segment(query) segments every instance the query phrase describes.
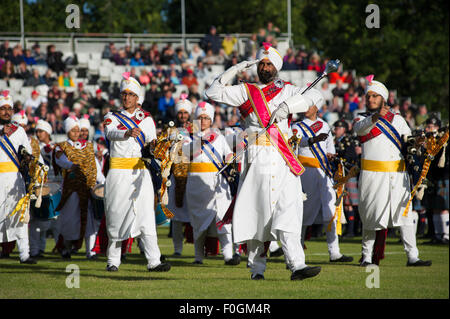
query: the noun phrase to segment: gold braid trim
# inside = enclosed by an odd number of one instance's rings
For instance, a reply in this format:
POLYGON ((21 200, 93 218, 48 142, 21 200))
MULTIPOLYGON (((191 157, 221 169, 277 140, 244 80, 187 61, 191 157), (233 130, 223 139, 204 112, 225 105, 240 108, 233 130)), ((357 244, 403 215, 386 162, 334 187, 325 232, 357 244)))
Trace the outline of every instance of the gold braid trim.
POLYGON ((61 200, 56 210, 59 210, 63 208, 66 202, 73 192, 78 193, 80 204, 80 237, 76 244, 77 248, 81 247, 85 232, 87 222, 88 202, 91 195, 90 191, 96 184, 97 173, 93 144, 88 141, 86 147, 82 149, 76 149, 67 142, 56 143, 62 149, 69 161, 80 166, 80 172, 77 174, 70 170, 66 171, 63 175, 64 176, 61 200))

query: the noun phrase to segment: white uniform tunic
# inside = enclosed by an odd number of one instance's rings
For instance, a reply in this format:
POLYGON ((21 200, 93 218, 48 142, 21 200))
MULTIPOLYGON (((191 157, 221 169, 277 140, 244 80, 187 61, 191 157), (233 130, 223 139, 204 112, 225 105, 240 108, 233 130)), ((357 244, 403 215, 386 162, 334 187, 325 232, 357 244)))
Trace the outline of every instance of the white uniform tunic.
MULTIPOLYGON (((235 244, 250 240, 271 241, 279 239, 278 230, 291 233, 299 233, 302 225, 302 212, 303 208, 302 193, 302 187, 300 177, 294 175, 277 149, 271 145, 252 145, 245 154, 240 179, 233 217, 233 235, 235 244)), ((220 103, 224 103, 233 106, 240 106, 249 99, 244 84, 233 86, 222 86, 216 80, 207 91, 208 97, 220 103)), ((288 98, 301 92, 300 88, 286 83, 282 91, 267 103, 272 113, 276 107, 288 98)), ((255 113, 250 113, 242 124, 249 135, 258 132, 262 129, 255 113)), ((283 134, 288 137, 289 131, 288 120, 284 120, 277 124, 283 134)), ((258 84, 259 88, 264 88, 264 84, 258 84)))
MULTIPOLYGON (((382 172, 370 171, 362 169, 360 173, 359 183, 358 181, 360 199, 359 210, 364 228, 370 230, 376 230, 405 225, 413 224, 411 205, 407 218, 402 216, 410 195, 410 181, 407 172, 382 172)), ((403 157, 398 149, 388 138, 383 132, 378 137, 373 138, 362 144, 362 151, 361 160, 382 161, 396 161, 403 160, 403 157)), ((376 125, 372 123, 372 116, 366 117, 360 115, 355 119, 354 130, 358 136, 363 136, 369 133, 371 129, 376 125)), ((406 122, 400 115, 395 115, 391 124, 394 126, 400 135, 411 135, 411 131, 406 122)))
MULTIPOLYGON (((19 221, 20 217, 20 212, 11 217, 8 216, 15 208, 18 202, 26 193, 25 184, 21 173, 17 171, 18 172, 0 172, 0 242, 9 242, 21 239, 28 238, 28 225, 19 221)), ((32 150, 27 136, 23 128, 19 126, 16 131, 8 137, 17 153, 20 145, 23 145, 30 155, 32 150)), ((10 158, 3 149, 0 149, 0 163, 11 162, 10 158)), ((0 131, 3 129, 3 125, 0 125, 0 131)))
MULTIPOLYGON (((232 199, 228 182, 223 175, 216 176, 216 172, 189 172, 186 187, 186 194, 187 206, 190 218, 190 222, 194 231, 194 240, 202 232, 207 230, 213 220, 216 222, 222 220, 231 203, 232 199)), ((200 148, 201 134, 197 132, 194 136, 194 141, 183 146, 183 153, 187 156, 193 151, 194 157, 192 163, 212 163, 208 156, 203 151, 199 152, 200 148)), ((214 148, 221 157, 221 159, 232 153, 223 135, 217 132, 217 138, 211 143, 214 148)), ((231 229, 231 224, 225 225, 221 230, 217 229, 218 234, 230 233, 231 229)))
MULTIPOLYGON (((321 224, 330 221, 333 217, 335 210, 335 206, 336 196, 331 179, 327 176, 322 168, 310 167, 304 164, 305 172, 301 176, 303 191, 307 194, 307 199, 303 204, 303 226, 311 225, 314 223, 321 224)), ((299 147, 297 149, 297 155, 314 159, 315 157, 308 144, 308 138, 303 136, 302 131, 294 124, 291 129, 298 130, 302 137, 299 147)), ((318 143, 325 154, 335 154, 335 149, 332 137, 330 134, 326 140, 318 143)), ((319 118, 314 121, 306 118, 303 122, 309 126, 318 121, 323 123, 322 128, 314 134, 317 136, 322 133, 328 134, 330 129, 326 122, 319 118)))
MULTIPOLYGON (((109 239, 113 241, 120 241, 141 235, 156 235, 156 231, 154 205, 154 193, 152 181, 150 173, 146 168, 142 169, 120 169, 110 168, 106 178, 105 187, 105 194, 106 226, 109 239)), ((108 113, 105 117, 105 121, 112 121, 105 126, 105 135, 110 143, 110 158, 141 158, 141 148, 139 143, 132 137, 124 137, 127 129, 118 129, 120 123, 112 113, 108 113)), ((145 136, 145 141, 149 142, 156 139, 156 133, 154 121, 151 117, 145 117, 138 125, 145 136)), ((123 111, 120 112, 129 117, 133 117, 138 110, 137 108, 133 114, 123 111)))

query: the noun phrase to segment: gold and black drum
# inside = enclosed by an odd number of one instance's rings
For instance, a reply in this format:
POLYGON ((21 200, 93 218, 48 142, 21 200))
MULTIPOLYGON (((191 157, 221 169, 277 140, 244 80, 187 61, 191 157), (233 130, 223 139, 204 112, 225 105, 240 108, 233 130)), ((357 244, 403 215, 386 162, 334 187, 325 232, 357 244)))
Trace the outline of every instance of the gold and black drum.
POLYGON ((175 181, 175 203, 177 207, 182 207, 183 205, 183 200, 186 188, 187 178, 188 177, 189 165, 188 163, 177 163, 179 164, 174 164, 172 165, 173 173, 175 181))
POLYGON ((105 213, 104 202, 104 184, 99 184, 94 187, 91 192, 94 216, 95 219, 100 220, 102 219, 105 213))

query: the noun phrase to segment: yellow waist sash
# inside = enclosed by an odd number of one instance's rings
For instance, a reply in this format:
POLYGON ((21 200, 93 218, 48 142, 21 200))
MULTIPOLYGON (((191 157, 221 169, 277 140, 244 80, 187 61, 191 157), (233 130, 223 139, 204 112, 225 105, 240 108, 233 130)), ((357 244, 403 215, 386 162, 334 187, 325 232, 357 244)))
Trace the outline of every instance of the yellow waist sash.
POLYGON ((146 169, 144 161, 140 158, 121 158, 111 157, 110 160, 110 169, 146 169))
POLYGON ((305 156, 298 155, 298 158, 302 165, 308 167, 316 168, 320 168, 320 164, 318 160, 319 159, 309 157, 305 157, 305 156))
POLYGON ((378 161, 363 159, 361 159, 361 169, 363 170, 381 172, 402 172, 406 170, 406 168, 404 160, 390 161, 378 161))
MULTIPOLYGON (((268 138, 266 134, 262 134, 264 135, 259 136, 256 141, 254 145, 263 146, 270 146, 272 145, 269 138, 268 138)), ((251 133, 248 139, 251 139, 255 137, 256 135, 256 133, 252 134, 251 133)), ((288 138, 286 137, 288 136, 287 134, 283 134, 283 135, 287 141, 288 138)))
POLYGON ((11 161, 7 162, 0 162, 0 173, 13 172, 18 172, 18 169, 16 165, 11 161))
POLYGON ((217 172, 218 170, 216 166, 212 163, 190 163, 189 166, 189 172, 196 173, 200 173, 217 172))

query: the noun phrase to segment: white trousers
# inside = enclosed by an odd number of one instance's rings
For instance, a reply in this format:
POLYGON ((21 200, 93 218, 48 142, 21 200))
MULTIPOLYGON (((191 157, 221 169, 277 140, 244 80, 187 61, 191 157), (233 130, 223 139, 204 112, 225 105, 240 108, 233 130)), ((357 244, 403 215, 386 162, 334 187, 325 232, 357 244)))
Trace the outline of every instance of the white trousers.
MULTIPOLYGON (((160 250, 158 246, 157 239, 157 235, 147 235, 139 237, 146 258, 148 262, 147 268, 153 268, 161 264, 160 258, 161 256, 160 250)), ((115 241, 109 240, 108 244, 107 253, 107 265, 119 267, 121 263, 121 253, 122 241, 115 241)))
MULTIPOLYGON (((403 243, 406 254, 409 261, 413 263, 417 261, 419 256, 419 252, 416 243, 416 225, 414 224, 412 225, 400 226, 401 239, 403 243)), ((362 238, 362 249, 363 261, 370 263, 372 262, 372 257, 373 249, 376 237, 376 230, 371 230, 363 229, 362 238)))
MULTIPOLYGON (((326 237, 328 252, 331 260, 339 259, 342 255, 340 252, 338 234, 337 236, 336 227, 336 220, 333 220, 333 222, 331 225, 331 229, 329 232, 327 228, 329 222, 323 224, 327 230, 326 231, 326 237)), ((303 225, 305 226, 302 226, 302 234, 301 238, 302 247, 303 247, 305 239, 305 235, 307 226, 303 225)))
POLYGON ((231 233, 219 234, 217 232, 216 223, 214 219, 205 231, 199 232, 198 234, 194 228, 194 238, 198 238, 194 240, 195 254, 195 261, 202 261, 204 257, 204 246, 206 238, 209 234, 212 237, 218 237, 221 247, 221 251, 225 261, 232 259, 233 255, 233 246, 232 235, 231 233))
MULTIPOLYGON (((30 248, 29 247, 29 242, 28 233, 27 231, 27 235, 22 238, 16 240, 19 253, 19 255, 20 261, 24 261, 28 259, 30 256, 29 252, 30 248)), ((25 227, 27 226, 26 224, 25 227)))
MULTIPOLYGON (((279 237, 286 261, 287 264, 292 272, 302 269, 306 267, 303 247, 301 244, 301 233, 292 233, 281 231, 279 231, 279 237)), ((253 276, 257 274, 264 274, 266 267, 266 256, 261 256, 264 252, 264 243, 257 240, 251 240, 246 242, 248 251, 248 265, 253 276)))

